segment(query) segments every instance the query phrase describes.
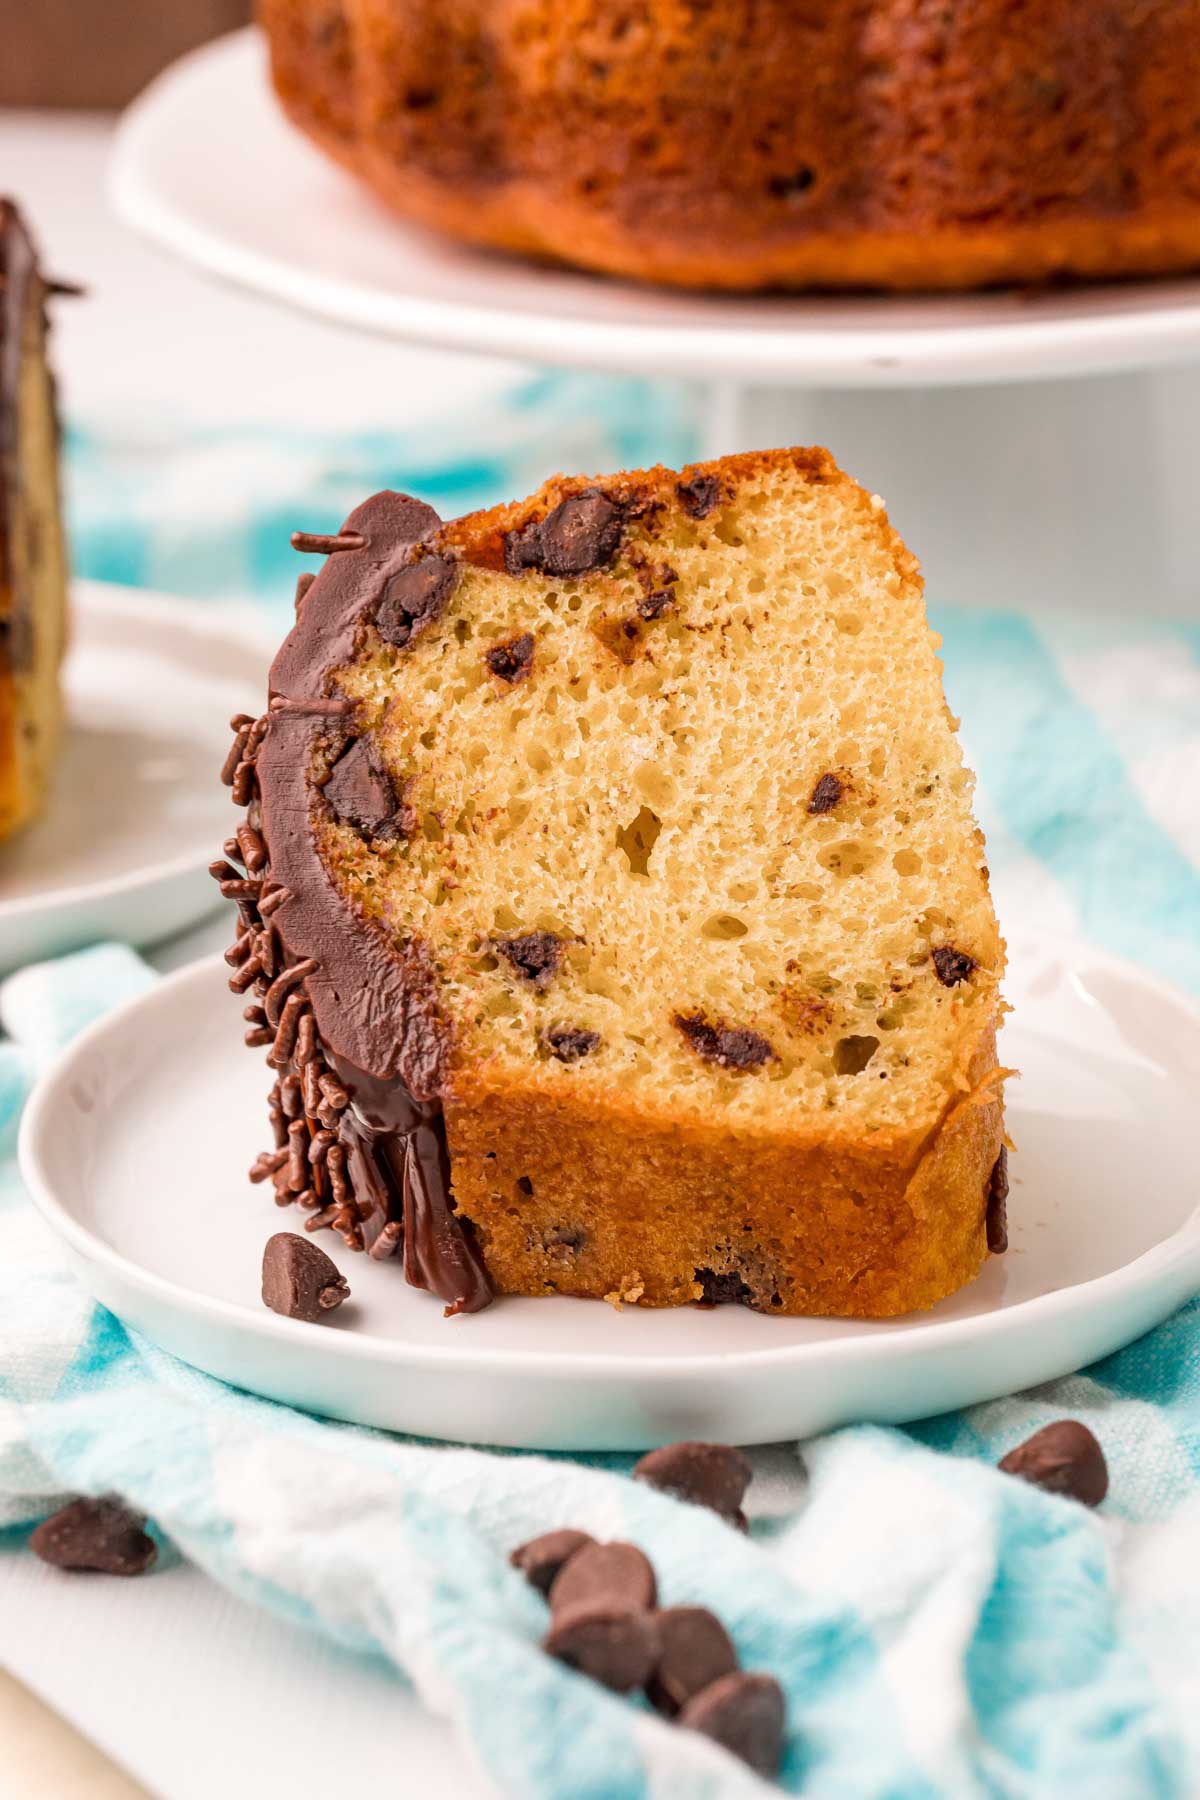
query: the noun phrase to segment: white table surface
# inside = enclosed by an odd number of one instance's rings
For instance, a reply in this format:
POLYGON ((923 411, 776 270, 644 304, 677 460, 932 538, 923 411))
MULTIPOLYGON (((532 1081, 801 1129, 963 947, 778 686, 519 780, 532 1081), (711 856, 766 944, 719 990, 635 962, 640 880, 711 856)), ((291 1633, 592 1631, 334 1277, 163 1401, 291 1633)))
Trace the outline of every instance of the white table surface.
MULTIPOLYGON (((178 1563, 141 1580, 66 1576, 13 1547, 0 1550, 0 1668, 7 1670, 120 1765, 116 1771, 11 1683, 0 1682, 0 1800, 130 1800, 139 1790, 119 1769, 163 1800, 237 1800, 287 1794, 301 1800, 344 1790, 393 1795, 451 1795, 467 1800, 490 1791, 441 1724, 424 1713, 400 1680, 237 1601, 195 1570, 178 1563)), ((514 379, 517 368, 357 338, 216 286, 149 250, 110 219, 101 191, 110 124, 97 116, 0 112, 0 189, 17 197, 31 216, 53 273, 88 284, 88 300, 55 304, 56 361, 67 406, 76 414, 120 404, 182 417, 263 418, 363 425, 372 407, 394 427, 425 408, 478 394, 480 383, 514 379), (327 366, 335 356, 340 377, 315 395, 296 370, 327 366)), ((217 919, 164 949, 153 958, 164 969, 225 945, 229 925, 217 919)))

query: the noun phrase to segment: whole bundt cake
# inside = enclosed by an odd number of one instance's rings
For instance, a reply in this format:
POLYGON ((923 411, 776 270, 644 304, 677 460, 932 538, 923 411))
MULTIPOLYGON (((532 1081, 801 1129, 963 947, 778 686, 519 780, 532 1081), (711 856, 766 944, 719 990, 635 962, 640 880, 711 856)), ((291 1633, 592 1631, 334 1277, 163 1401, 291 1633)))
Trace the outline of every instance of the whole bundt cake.
POLYGON ((872 499, 819 451, 785 449, 692 467, 553 481, 529 499, 446 523, 419 501, 383 492, 356 508, 337 537, 297 540, 329 560, 300 584, 298 621, 273 663, 267 712, 238 719, 225 775, 246 815, 213 872, 241 915, 230 986, 246 1001, 247 1042, 267 1053, 274 1141, 253 1172, 308 1216, 463 1311, 501 1294, 600 1296, 654 1306, 741 1301, 768 1314, 888 1315, 929 1306, 968 1281, 1005 1242, 1004 1074, 995 1057, 1004 951, 914 562, 872 499))
POLYGON ((806 287, 946 288, 1176 271, 1200 264, 1200 0, 683 0, 260 0, 277 91, 292 119, 406 217, 475 243, 658 282, 713 288, 806 287))

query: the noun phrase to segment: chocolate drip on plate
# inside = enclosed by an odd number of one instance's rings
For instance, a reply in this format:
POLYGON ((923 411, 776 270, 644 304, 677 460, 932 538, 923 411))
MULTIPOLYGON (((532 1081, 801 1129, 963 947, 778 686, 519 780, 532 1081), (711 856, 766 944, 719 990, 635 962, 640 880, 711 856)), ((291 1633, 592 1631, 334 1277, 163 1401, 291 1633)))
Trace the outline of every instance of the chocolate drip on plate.
POLYGON ((413 1285, 431 1290, 446 1301, 446 1316, 483 1309, 492 1299, 492 1289, 476 1247, 452 1210, 449 1157, 441 1117, 435 1123, 421 1124, 405 1141, 404 1204, 404 1251, 406 1279, 413 1285))

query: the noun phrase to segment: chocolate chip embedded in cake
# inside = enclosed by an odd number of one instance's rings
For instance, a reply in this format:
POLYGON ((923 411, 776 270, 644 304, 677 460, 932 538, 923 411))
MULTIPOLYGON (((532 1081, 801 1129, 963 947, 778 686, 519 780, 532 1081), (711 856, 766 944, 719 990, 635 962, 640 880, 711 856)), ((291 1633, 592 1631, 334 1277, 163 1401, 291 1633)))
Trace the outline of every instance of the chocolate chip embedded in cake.
POLYGON ((699 1056, 724 1068, 742 1070, 757 1068, 775 1056, 772 1046, 761 1034, 748 1028, 734 1027, 708 1020, 703 1013, 675 1014, 674 1023, 699 1056))
POLYGON ((565 498, 540 521, 534 521, 505 538, 505 566, 514 575, 532 568, 556 577, 579 575, 604 567, 612 561, 621 543, 624 519, 623 510, 602 492, 590 490, 565 498))
POLYGON ((969 978, 977 966, 973 957, 951 945, 939 945, 932 950, 932 957, 938 981, 945 987, 953 987, 969 978))
POLYGON ((373 758, 367 740, 360 738, 352 742, 335 763, 321 791, 335 818, 369 836, 407 837, 415 825, 414 813, 399 801, 388 774, 373 758))
POLYGON ((415 641, 443 615, 459 575, 456 564, 448 558, 431 553, 423 556, 386 579, 374 620, 376 628, 384 642, 405 649, 415 641))
POLYGON ((492 944, 496 952, 507 961, 515 972, 536 988, 543 989, 548 986, 560 967, 564 950, 563 942, 549 931, 536 931, 494 939, 492 944))
POLYGON ((601 1045, 601 1034, 593 1030, 563 1026, 550 1027, 545 1034, 545 1043, 550 1052, 558 1061, 566 1063, 576 1062, 589 1055, 601 1045))
POLYGON ((809 814, 822 815, 831 812, 841 801, 843 794, 843 783, 836 774, 826 773, 819 777, 813 788, 807 807, 809 814))
POLYGON ((689 517, 697 521, 705 518, 715 510, 723 497, 719 478, 713 474, 699 473, 677 483, 676 492, 683 508, 689 517))
POLYGON ((986 1207, 986 1225, 987 1245, 990 1253, 996 1255, 1004 1254, 1008 1248, 1007 1211, 1007 1200, 1009 1192, 1008 1155, 1006 1146, 1002 1145, 989 1178, 986 1207))
POLYGON ((525 632, 489 648, 485 654, 486 665, 492 674, 512 687, 527 679, 532 671, 535 646, 535 640, 531 633, 525 632))

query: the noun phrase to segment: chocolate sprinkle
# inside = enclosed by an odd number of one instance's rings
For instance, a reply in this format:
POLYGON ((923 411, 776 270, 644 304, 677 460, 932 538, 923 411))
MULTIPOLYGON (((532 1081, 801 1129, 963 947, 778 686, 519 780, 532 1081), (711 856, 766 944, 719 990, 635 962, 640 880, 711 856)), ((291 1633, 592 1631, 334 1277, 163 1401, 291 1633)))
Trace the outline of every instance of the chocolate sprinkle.
POLYGON ((42 1561, 63 1569, 129 1576, 141 1574, 156 1561, 157 1544, 144 1530, 145 1520, 114 1497, 79 1497, 39 1524, 29 1539, 30 1548, 42 1561))
POLYGON ((445 610, 457 580, 458 566, 446 557, 430 553, 391 576, 385 585, 375 619, 376 629, 385 641, 397 647, 406 647, 440 617, 445 610))
POLYGON ((711 1023, 701 1012, 689 1015, 675 1014, 673 1022, 701 1057, 724 1068, 742 1070, 755 1068, 774 1058, 775 1053, 767 1039, 753 1030, 711 1023))
POLYGON ((366 540, 359 532, 349 531, 330 534, 293 531, 290 538, 292 548, 300 553, 329 555, 342 552, 357 551, 365 547, 366 540))
POLYGON ((1008 1248, 1007 1215, 1007 1199, 1009 1192, 1009 1181, 1007 1169, 1007 1148, 1002 1145, 989 1178, 987 1198, 986 1223, 987 1248, 991 1254, 998 1255, 1005 1253, 1008 1248))
POLYGON ((545 1042, 552 1055, 561 1062, 570 1063, 587 1056, 601 1044, 601 1034, 592 1030, 557 1026, 548 1030, 545 1035, 545 1042))
POLYGON ((488 648, 484 658, 491 673, 512 686, 527 678, 532 670, 535 642, 533 634, 525 633, 488 648))
POLYGON ((1092 1432, 1079 1421, 1063 1420, 1046 1426, 1005 1456, 998 1465, 1001 1471, 1018 1477, 1048 1492, 1073 1499, 1092 1507, 1099 1506, 1108 1492, 1108 1472, 1103 1450, 1092 1432))
POLYGON ((620 546, 624 521, 622 510, 600 491, 590 490, 563 500, 541 521, 535 521, 505 537, 505 568, 514 575, 534 567, 556 577, 579 575, 608 565, 620 546))
POLYGON ((932 957, 938 981, 947 988, 957 985, 969 977, 977 965, 970 955, 950 945, 942 945, 933 948, 932 957))
POLYGON ((701 520, 710 514, 720 502, 723 496, 720 482, 717 477, 707 474, 700 474, 677 484, 676 493, 686 513, 694 520, 701 520))
MULTIPOLYGON (((265 1305, 279 1314, 313 1323, 322 1319, 349 1297, 349 1285, 330 1258, 313 1242, 294 1233, 282 1232, 271 1237, 265 1245, 262 1268, 262 1298, 265 1305)), ((302 1191, 306 1182, 301 1175, 296 1191, 302 1191)), ((306 1130, 301 1119, 292 1129, 306 1130)), ((288 1164, 295 1159, 293 1150, 288 1164)))
POLYGON ((563 952, 563 942, 545 930, 492 940, 493 949, 508 961, 515 972, 541 990, 547 987, 559 968, 563 952))
POLYGON ((826 773, 821 776, 814 786, 807 808, 808 813, 814 815, 826 814, 837 806, 843 796, 843 784, 837 776, 831 773, 826 773))

